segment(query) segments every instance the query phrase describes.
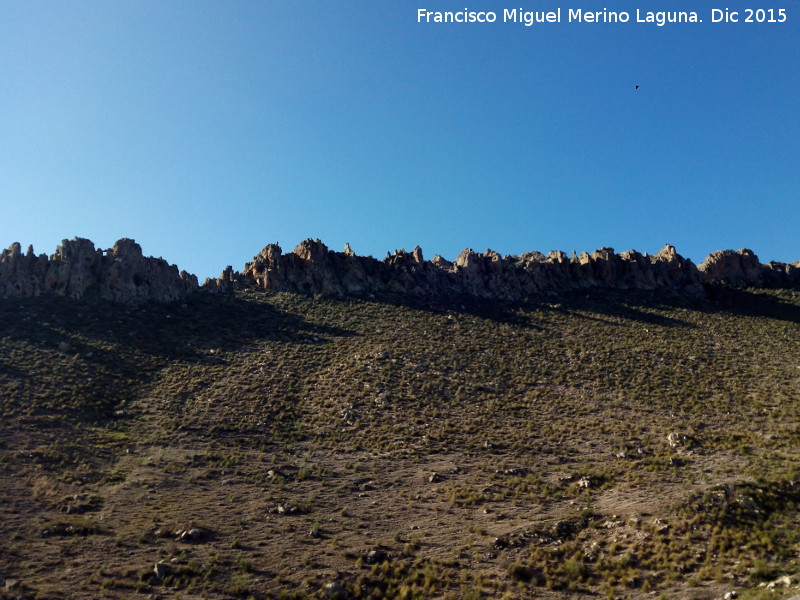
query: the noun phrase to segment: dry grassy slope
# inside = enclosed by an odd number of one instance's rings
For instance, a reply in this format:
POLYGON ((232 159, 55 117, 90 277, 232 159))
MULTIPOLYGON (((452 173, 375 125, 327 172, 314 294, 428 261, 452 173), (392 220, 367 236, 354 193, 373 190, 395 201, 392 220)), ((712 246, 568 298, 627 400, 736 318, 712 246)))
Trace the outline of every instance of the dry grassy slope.
POLYGON ((793 587, 768 592, 758 584, 800 570, 800 486, 796 486, 800 425, 800 293, 721 290, 716 302, 643 294, 583 294, 533 306, 496 306, 465 301, 435 307, 250 292, 229 296, 197 295, 183 304, 127 308, 111 304, 48 299, 0 301, 0 577, 8 583, 7 597, 76 598, 325 597, 326 583, 354 598, 565 598, 574 596, 716 598, 733 589, 743 597, 791 595, 793 587), (198 539, 180 539, 176 532, 199 527, 198 539), (159 560, 169 563, 160 579, 152 571, 159 560), (666 438, 680 433, 674 448, 666 438))

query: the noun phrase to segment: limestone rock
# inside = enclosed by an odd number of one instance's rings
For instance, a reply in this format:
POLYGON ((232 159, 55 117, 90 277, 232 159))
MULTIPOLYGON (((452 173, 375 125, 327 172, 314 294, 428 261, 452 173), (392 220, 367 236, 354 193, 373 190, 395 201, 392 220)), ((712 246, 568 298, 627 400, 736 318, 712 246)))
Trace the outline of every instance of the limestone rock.
POLYGON ((153 572, 157 579, 161 580, 172 574, 174 571, 174 567, 169 564, 162 561, 160 561, 154 564, 153 572))
POLYGON ((742 249, 738 251, 728 250, 713 252, 700 264, 699 268, 704 274, 707 280, 742 287, 763 287, 763 268, 755 254, 750 249, 742 249))
POLYGON ((21 254, 20 244, 14 243, 0 255, 0 297, 29 297, 47 294, 77 298, 92 296, 125 303, 139 303, 148 301, 165 302, 176 300, 198 289, 197 278, 160 259, 144 257, 140 247, 135 241, 125 238, 118 240, 112 249, 106 251, 95 248, 91 240, 75 238, 71 240, 64 240, 52 256, 35 256, 31 247, 25 255, 21 254))
POLYGON ((611 247, 569 258, 565 253, 553 251, 546 255, 533 251, 519 256, 502 256, 489 248, 483 253, 465 248, 452 263, 437 255, 427 262, 419 245, 410 253, 402 249, 388 252, 384 260, 355 255, 347 243, 344 253, 331 251, 319 240, 307 239, 286 255, 276 243, 268 245, 238 274, 229 267, 216 279, 208 280, 204 287, 213 291, 252 286, 271 291, 285 291, 335 296, 358 295, 397 295, 421 298, 469 296, 510 301, 524 301, 540 295, 596 287, 615 289, 663 289, 696 295, 702 293, 703 278, 692 261, 682 258, 671 245, 651 257, 631 250, 617 255, 611 247))
POLYGON ((367 552, 364 556, 364 562, 368 564, 379 564, 389 560, 389 556, 383 549, 377 548, 367 552))
POLYGON ((7 591, 12 591, 18 588, 19 588, 19 580, 17 579, 6 579, 4 583, 4 589, 7 591))
POLYGON ((323 588, 324 597, 333 600, 346 600, 350 597, 347 591, 339 582, 331 582, 324 585, 323 588))
POLYGON ((674 449, 679 449, 684 448, 689 445, 689 440, 688 436, 682 433, 676 432, 672 432, 667 435, 667 442, 670 447, 674 449))
POLYGON ((204 541, 208 536, 208 532, 201 528, 195 527, 190 528, 190 529, 177 532, 175 533, 180 541, 184 541, 195 542, 204 541))
MULTIPOLYGON (((652 256, 631 250, 619 253, 607 246, 590 253, 530 252, 517 256, 503 256, 489 249, 482 253, 465 248, 452 263, 438 255, 427 262, 419 245, 411 253, 401 249, 387 254, 384 260, 356 255, 347 243, 343 252, 333 252, 319 240, 306 239, 288 254, 276 243, 267 245, 239 272, 228 266, 218 278, 207 279, 203 291, 223 293, 240 288, 256 287, 265 290, 337 296, 399 296, 419 299, 471 297, 515 302, 587 289, 661 290, 693 296, 701 295, 705 286, 711 295, 718 285, 777 288, 800 288, 800 262, 789 264, 777 262, 762 265, 751 250, 713 252, 698 267, 669 244, 652 256)), ((145 257, 137 242, 123 237, 109 250, 96 249, 90 240, 78 238, 63 241, 52 256, 36 255, 30 246, 25 253, 17 242, 0 254, 0 297, 30 297, 46 294, 76 298, 92 296, 125 303, 162 302, 174 301, 199 289, 196 278, 159 258, 145 257)))

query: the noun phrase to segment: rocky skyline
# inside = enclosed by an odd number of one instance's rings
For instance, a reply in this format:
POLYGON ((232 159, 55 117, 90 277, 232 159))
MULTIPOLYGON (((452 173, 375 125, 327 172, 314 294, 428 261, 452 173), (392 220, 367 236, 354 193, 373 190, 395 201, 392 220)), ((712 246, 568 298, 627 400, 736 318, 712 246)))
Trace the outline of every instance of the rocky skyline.
POLYGON ((198 291, 220 293, 239 287, 338 296, 370 296, 401 295, 419 299, 460 296, 509 301, 526 301, 579 289, 664 290, 698 296, 707 285, 721 284, 739 287, 774 288, 796 288, 800 286, 800 263, 762 262, 750 249, 711 252, 699 266, 681 256, 671 244, 652 256, 632 250, 618 253, 608 246, 590 253, 536 252, 503 256, 489 249, 481 253, 467 248, 452 262, 438 255, 426 261, 419 245, 413 251, 397 250, 382 260, 356 254, 347 244, 343 252, 332 251, 319 240, 304 239, 293 251, 285 254, 278 244, 269 244, 238 272, 228 265, 218 278, 208 278, 201 287, 196 277, 161 258, 145 257, 140 246, 133 239, 121 238, 108 250, 99 249, 88 239, 63 240, 53 255, 36 254, 30 245, 24 254, 19 243, 14 243, 0 255, 0 297, 29 297, 47 294, 77 298, 92 296, 123 303, 170 302, 198 291))

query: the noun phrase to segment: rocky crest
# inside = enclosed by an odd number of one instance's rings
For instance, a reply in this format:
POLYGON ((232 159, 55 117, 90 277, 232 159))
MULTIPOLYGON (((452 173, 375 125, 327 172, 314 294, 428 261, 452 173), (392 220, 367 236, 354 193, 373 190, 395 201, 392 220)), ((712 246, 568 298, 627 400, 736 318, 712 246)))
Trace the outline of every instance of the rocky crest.
POLYGON ((698 268, 669 245, 654 255, 642 254, 632 250, 616 254, 612 248, 601 248, 592 253, 568 256, 562 252, 532 252, 517 256, 502 256, 490 249, 481 254, 466 248, 452 263, 438 255, 426 262, 418 245, 412 252, 397 250, 380 261, 370 257, 357 256, 347 243, 343 253, 331 251, 321 241, 307 239, 286 255, 277 244, 269 244, 239 273, 228 267, 219 278, 207 280, 204 287, 210 290, 225 290, 234 287, 256 287, 267 290, 342 296, 395 294, 425 297, 462 295, 516 301, 542 295, 589 288, 601 288, 650 290, 663 289, 693 295, 701 294, 704 285, 725 284, 739 287, 800 288, 800 262, 789 264, 774 262, 762 265, 751 250, 714 252, 698 268))
POLYGON ((740 287, 777 288, 800 288, 800 261, 789 264, 774 261, 766 264, 761 264, 757 256, 750 249, 742 249, 738 251, 728 250, 713 252, 698 266, 706 281, 740 287))
POLYGON ((366 295, 399 294, 420 297, 464 295, 515 301, 544 294, 596 287, 623 289, 668 289, 693 294, 701 293, 704 276, 691 261, 682 257, 669 245, 653 256, 632 251, 615 254, 612 248, 602 248, 590 254, 568 257, 564 252, 551 252, 547 255, 536 252, 504 257, 491 250, 481 253, 468 249, 461 252, 453 263, 437 255, 430 262, 423 259, 422 251, 418 246, 411 252, 400 250, 380 261, 370 257, 357 256, 347 245, 343 253, 330 251, 320 240, 305 240, 287 255, 277 244, 269 244, 239 273, 228 267, 219 278, 206 281, 206 288, 223 290, 233 286, 255 286, 265 290, 340 295, 366 295))
POLYGON ((118 240, 112 249, 106 250, 97 249, 89 239, 75 238, 71 240, 64 240, 53 255, 35 255, 31 246, 24 255, 19 243, 14 243, 0 255, 0 297, 28 297, 49 294, 79 298, 86 296, 98 296, 105 299, 126 303, 138 303, 150 301, 165 302, 176 300, 199 288, 196 276, 187 273, 159 258, 144 257, 140 246, 135 241, 125 238, 118 240))
MULTIPOLYGON (((669 245, 652 256, 631 250, 617 254, 610 247, 579 255, 553 251, 546 255, 537 252, 505 257, 491 250, 479 253, 467 248, 452 263, 438 255, 427 261, 418 245, 411 253, 400 249, 382 259, 356 255, 347 243, 343 252, 330 251, 322 241, 307 239, 286 255, 276 243, 268 245, 239 273, 228 266, 218 278, 206 280, 202 290, 219 293, 235 288, 255 287, 263 290, 321 294, 331 296, 380 296, 391 294, 423 298, 464 296, 511 301, 517 301, 569 291, 593 288, 665 290, 699 296, 707 285, 728 285, 737 287, 800 288, 800 262, 761 264, 752 250, 726 250, 712 253, 697 267, 669 245)), ((143 257, 140 245, 124 237, 108 250, 96 249, 90 240, 76 238, 63 241, 52 256, 35 255, 31 246, 24 255, 18 242, 0 254, 0 297, 27 297, 48 294, 77 298, 92 296, 125 303, 174 301, 199 289, 196 277, 159 258, 143 257)))

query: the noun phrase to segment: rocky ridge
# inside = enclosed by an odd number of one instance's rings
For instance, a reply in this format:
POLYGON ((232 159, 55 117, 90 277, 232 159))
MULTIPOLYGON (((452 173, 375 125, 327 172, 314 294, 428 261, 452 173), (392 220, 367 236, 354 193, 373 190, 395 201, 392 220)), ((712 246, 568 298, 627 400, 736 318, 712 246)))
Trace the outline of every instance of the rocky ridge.
POLYGON ((466 248, 453 263, 438 255, 427 261, 418 245, 413 251, 397 250, 380 261, 370 256, 357 256, 347 243, 343 252, 334 252, 319 240, 305 239, 291 253, 284 253, 278 244, 269 244, 239 272, 228 266, 218 278, 207 279, 201 289, 196 277, 159 258, 144 257, 140 245, 128 238, 119 239, 110 250, 97 249, 88 239, 63 240, 54 255, 35 255, 31 246, 24 255, 18 242, 0 254, 0 297, 29 297, 47 294, 77 298, 93 296, 124 303, 171 302, 196 291, 223 292, 240 287, 339 296, 383 296, 389 294, 420 298, 459 296, 515 301, 597 287, 624 290, 667 290, 690 295, 702 295, 704 286, 721 284, 739 287, 800 288, 800 262, 761 264, 752 250, 727 250, 711 253, 698 267, 668 244, 656 254, 648 255, 631 250, 617 254, 610 247, 579 255, 554 251, 545 255, 535 251, 516 256, 503 256, 489 249, 482 253, 466 248))
POLYGON ((736 252, 729 250, 712 253, 699 266, 678 254, 673 246, 667 245, 655 255, 642 254, 633 250, 616 254, 612 248, 601 248, 592 253, 568 256, 562 252, 553 251, 546 255, 534 251, 517 256, 502 256, 491 250, 481 253, 466 248, 453 263, 437 255, 430 261, 424 260, 422 251, 418 246, 411 252, 397 250, 380 261, 371 257, 357 256, 347 244, 343 252, 330 251, 321 241, 307 239, 286 255, 276 243, 268 245, 239 273, 228 267, 218 278, 206 280, 205 289, 222 291, 236 287, 254 287, 271 291, 286 291, 339 296, 399 294, 422 298, 461 295, 517 301, 541 295, 591 288, 602 288, 650 290, 663 289, 693 295, 701 295, 704 285, 717 283, 743 287, 800 287, 800 262, 789 264, 772 262, 763 266, 752 251, 745 249, 736 252))
POLYGON ((761 264, 757 256, 750 249, 742 249, 738 251, 726 250, 711 252, 699 266, 699 270, 703 273, 704 280, 710 283, 724 284, 739 287, 774 288, 800 288, 800 261, 792 263, 785 263, 773 261, 766 264, 761 264))
POLYGON ((0 297, 30 297, 49 294, 74 298, 93 296, 124 303, 138 303, 150 301, 165 302, 176 300, 198 289, 197 278, 160 258, 144 257, 140 245, 133 240, 125 238, 119 240, 108 250, 96 249, 91 240, 75 238, 71 240, 64 240, 53 255, 35 255, 32 246, 23 254, 19 243, 14 243, 0 255, 0 297))

